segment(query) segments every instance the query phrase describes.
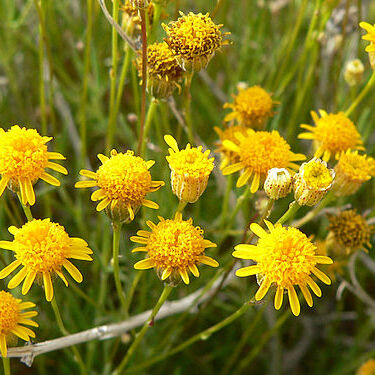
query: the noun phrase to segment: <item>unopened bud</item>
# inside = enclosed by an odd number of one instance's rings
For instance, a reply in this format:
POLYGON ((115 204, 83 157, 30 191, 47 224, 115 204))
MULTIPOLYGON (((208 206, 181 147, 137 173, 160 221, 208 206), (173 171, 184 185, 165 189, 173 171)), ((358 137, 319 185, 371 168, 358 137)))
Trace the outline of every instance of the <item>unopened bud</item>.
POLYGON ((364 71, 364 66, 362 62, 358 59, 356 59, 349 61, 346 65, 344 75, 345 80, 350 87, 355 86, 361 83, 364 71))
POLYGON ((293 178, 287 169, 283 168, 273 168, 268 171, 267 177, 264 184, 264 189, 267 195, 270 199, 277 200, 286 197, 291 191, 293 178))

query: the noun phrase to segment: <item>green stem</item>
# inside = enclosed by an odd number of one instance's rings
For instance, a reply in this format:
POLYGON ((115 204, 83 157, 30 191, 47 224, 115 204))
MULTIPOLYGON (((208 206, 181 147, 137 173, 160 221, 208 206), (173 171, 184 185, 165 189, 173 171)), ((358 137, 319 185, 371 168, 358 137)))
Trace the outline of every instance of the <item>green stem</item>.
POLYGON ((231 225, 235 218, 238 212, 242 206, 245 201, 249 198, 251 193, 250 188, 250 186, 247 186, 245 191, 237 200, 236 205, 230 217, 226 227, 228 229, 231 225))
POLYGON ((145 123, 144 133, 143 142, 142 141, 140 156, 144 156, 147 141, 147 137, 150 129, 155 112, 156 109, 158 104, 158 100, 154 98, 152 98, 150 105, 148 109, 147 115, 145 123))
POLYGON ((283 224, 287 221, 293 218, 298 210, 301 206, 295 201, 293 201, 289 206, 288 210, 286 211, 282 217, 280 217, 276 224, 283 224))
POLYGON ((87 133, 86 114, 86 110, 88 87, 88 80, 90 69, 91 42, 92 38, 93 11, 93 0, 87 0, 87 24, 85 45, 84 66, 83 80, 81 93, 80 108, 80 126, 81 148, 81 163, 84 167, 86 158, 87 148, 87 133))
POLYGON ((221 219, 220 224, 220 228, 223 229, 225 228, 225 222, 227 217, 230 195, 233 185, 233 178, 234 178, 233 174, 232 174, 227 177, 226 183, 227 183, 222 205, 221 219))
POLYGON ((186 206, 188 202, 184 201, 182 201, 180 200, 177 207, 176 212, 177 213, 181 213, 184 209, 186 206))
POLYGON ((32 221, 33 220, 33 216, 31 212, 30 206, 28 204, 24 205, 21 198, 19 194, 17 194, 18 197, 21 204, 26 217, 28 221, 32 221))
POLYGON ((4 375, 11 375, 10 363, 10 359, 6 357, 3 357, 2 360, 3 361, 4 375))
POLYGON ((140 280, 145 274, 144 272, 137 272, 133 280, 129 290, 127 293, 126 303, 125 308, 125 312, 128 314, 131 303, 137 286, 140 280))
MULTIPOLYGON (((51 301, 51 305, 59 328, 62 334, 65 336, 69 335, 69 331, 66 329, 61 316, 60 311, 57 304, 55 295, 52 299, 51 301)), ((74 357, 80 368, 81 374, 83 375, 87 373, 85 366, 85 365, 79 352, 76 346, 72 346, 71 349, 73 353, 74 357)))
POLYGON ((136 372, 142 370, 173 355, 185 349, 194 343, 200 340, 206 340, 213 334, 221 329, 225 327, 244 314, 248 310, 252 303, 247 302, 232 314, 223 320, 209 328, 193 336, 192 337, 168 352, 155 357, 150 360, 146 361, 142 364, 129 369, 127 373, 136 372))
POLYGON ((371 77, 365 86, 359 94, 355 100, 348 109, 345 113, 346 116, 349 116, 356 108, 363 99, 367 94, 373 86, 375 82, 375 70, 374 70, 371 77))
POLYGON ((232 375, 241 374, 244 368, 248 368, 253 359, 258 355, 268 341, 272 336, 285 322, 290 315, 290 311, 288 309, 284 314, 279 317, 274 326, 264 334, 257 344, 245 357, 239 364, 236 371, 231 372, 232 375))
POLYGON ((126 301, 122 287, 120 278, 119 261, 119 246, 120 242, 121 224, 113 222, 112 224, 113 228, 113 269, 116 288, 117 292, 122 308, 125 313, 126 301))
POLYGON ((185 80, 184 99, 185 105, 184 110, 185 120, 188 130, 188 137, 189 141, 193 146, 194 142, 194 137, 192 121, 191 114, 191 102, 192 98, 190 90, 193 76, 193 72, 189 73, 187 73, 185 80))
POLYGON ((173 288, 169 285, 165 284, 164 288, 160 297, 152 311, 148 319, 143 326, 139 333, 137 334, 136 338, 128 350, 126 355, 118 367, 113 373, 117 375, 120 375, 126 366, 148 330, 153 323, 155 317, 162 306, 167 299, 173 288))
POLYGON ((150 41, 151 43, 155 41, 157 38, 157 29, 159 25, 160 18, 162 7, 160 3, 155 1, 154 4, 154 11, 152 29, 150 41))
POLYGON ((142 78, 141 101, 141 109, 139 125, 140 127, 138 143, 137 152, 138 156, 141 152, 141 147, 143 143, 145 122, 146 110, 146 99, 147 77, 147 66, 148 62, 147 49, 147 30, 145 9, 143 8, 139 10, 141 18, 141 26, 142 48, 142 78))
MULTIPOLYGON (((114 26, 112 28, 112 65, 110 73, 110 84, 111 82, 110 91, 109 118, 107 133, 106 146, 106 151, 108 155, 113 146, 114 136, 116 128, 116 120, 114 116, 115 102, 116 89, 117 69, 118 45, 118 34, 114 26)), ((119 7, 119 0, 113 0, 112 16, 115 22, 118 23, 119 7)))

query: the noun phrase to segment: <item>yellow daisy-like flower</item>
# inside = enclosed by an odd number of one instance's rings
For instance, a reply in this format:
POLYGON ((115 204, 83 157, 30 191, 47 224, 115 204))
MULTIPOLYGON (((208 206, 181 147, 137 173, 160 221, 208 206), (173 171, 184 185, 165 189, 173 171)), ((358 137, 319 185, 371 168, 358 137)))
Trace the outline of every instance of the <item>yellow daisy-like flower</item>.
POLYGON ((12 278, 8 284, 8 288, 13 289, 23 282, 22 293, 24 296, 29 291, 35 279, 43 280, 45 290, 45 294, 47 301, 51 301, 53 297, 53 288, 51 276, 55 273, 62 279, 67 287, 69 283, 62 272, 62 268, 65 268, 75 281, 79 283, 83 280, 82 274, 67 258, 91 261, 91 257, 92 251, 84 240, 80 238, 70 238, 62 225, 51 222, 50 219, 35 219, 18 228, 13 226, 9 227, 9 231, 14 237, 14 241, 0 241, 0 248, 12 251, 15 253, 16 260, 6 267, 0 273, 0 279, 4 278, 21 266, 20 271, 12 278))
POLYGON ((302 124, 301 127, 309 131, 298 135, 298 138, 314 140, 317 148, 314 156, 319 159, 321 156, 324 161, 328 161, 332 156, 339 157, 341 153, 345 152, 349 149, 364 150, 359 132, 354 124, 343 112, 327 114, 327 111, 320 110, 319 112, 321 116, 320 119, 316 112, 311 111, 311 115, 315 123, 315 127, 306 124, 302 124))
POLYGON ((330 223, 328 227, 329 232, 327 242, 332 243, 332 247, 337 249, 336 253, 344 253, 347 255, 358 249, 366 250, 365 246, 371 247, 370 239, 371 235, 374 231, 374 226, 367 223, 364 217, 356 212, 356 210, 348 210, 341 212, 337 215, 327 215, 330 223), (339 250, 343 249, 343 251, 339 250))
POLYGON ((361 186, 365 182, 371 179, 373 171, 373 161, 367 158, 367 155, 361 155, 356 151, 347 150, 347 152, 341 155, 337 164, 334 169, 336 174, 335 182, 331 190, 338 196, 347 196, 355 193, 361 186))
POLYGON ((370 44, 366 47, 365 51, 368 52, 369 56, 370 63, 372 68, 375 69, 375 24, 374 26, 366 22, 362 22, 358 25, 360 25, 360 27, 366 30, 368 34, 365 35, 361 38, 363 39, 370 42, 370 44))
POLYGON ((29 341, 30 337, 34 338, 35 334, 32 330, 24 326, 25 325, 36 327, 39 325, 31 319, 39 314, 35 311, 30 311, 24 312, 23 310, 29 309, 36 306, 31 302, 25 302, 12 296, 10 293, 4 291, 0 291, 0 350, 2 358, 7 356, 7 344, 9 341, 13 341, 15 335, 23 340, 29 341))
POLYGON ((300 205, 314 206, 324 197, 332 186, 335 178, 335 173, 333 169, 327 168, 327 163, 320 159, 314 158, 307 163, 303 163, 300 168, 298 173, 294 177, 293 188, 296 202, 300 205))
POLYGON ((208 13, 204 15, 202 13, 196 14, 191 12, 187 15, 180 12, 181 17, 177 21, 171 22, 168 25, 164 24, 162 25, 168 36, 165 40, 171 50, 175 56, 182 69, 186 71, 199 71, 203 68, 205 68, 215 53, 222 46, 229 43, 222 39, 230 33, 221 33, 220 28, 224 25, 216 25, 211 19, 208 13))
POLYGON ((166 158, 169 164, 171 171, 171 183, 173 193, 182 201, 192 203, 196 202, 206 189, 208 179, 214 167, 214 158, 209 158, 210 150, 202 151, 202 146, 197 147, 192 147, 188 143, 185 149, 179 150, 176 140, 171 135, 165 135, 164 139, 169 146, 169 154, 166 158))
POLYGON ((239 158, 238 154, 226 148, 223 144, 223 140, 228 140, 238 145, 239 141, 234 134, 239 133, 246 135, 248 129, 244 126, 239 125, 235 126, 228 126, 223 130, 218 127, 214 127, 215 132, 217 133, 221 141, 215 144, 219 147, 214 151, 222 153, 222 160, 220 168, 224 168, 226 166, 230 163, 235 163, 239 162, 239 158))
POLYGON ((239 162, 231 164, 222 169, 223 174, 226 175, 242 170, 244 171, 237 181, 237 187, 243 186, 251 179, 251 192, 255 193, 266 178, 269 169, 276 168, 298 168, 299 166, 292 162, 306 159, 304 154, 296 154, 292 152, 289 145, 279 133, 275 130, 271 132, 261 131, 256 132, 252 129, 247 129, 246 134, 236 133, 235 135, 239 143, 237 144, 228 140, 223 141, 223 146, 234 152, 239 158, 239 162))
POLYGON ((357 370, 355 375, 375 375, 375 361, 374 359, 370 359, 367 361, 357 370))
POLYGON ((8 185, 13 191, 20 191, 22 202, 24 204, 34 205, 35 201, 35 193, 33 187, 37 180, 41 179, 50 184, 56 186, 60 186, 60 182, 54 177, 46 172, 46 167, 64 174, 68 173, 66 169, 60 165, 49 160, 65 160, 64 156, 56 152, 48 152, 46 143, 50 141, 53 137, 43 137, 34 129, 27 129, 16 125, 11 127, 7 132, 0 128, 0 173, 1 177, 0 186, 0 197, 8 185))
POLYGON ((332 260, 326 256, 316 255, 316 248, 307 237, 304 233, 293 227, 284 227, 280 224, 274 225, 266 220, 265 223, 269 229, 269 233, 264 230, 260 225, 254 223, 249 227, 259 238, 257 246, 244 244, 237 245, 232 255, 238 258, 254 260, 257 264, 242 268, 236 271, 236 276, 243 277, 253 275, 257 275, 261 280, 261 284, 255 296, 255 300, 261 300, 267 293, 272 284, 275 284, 277 288, 274 301, 274 305, 277 310, 282 306, 284 290, 287 289, 291 309, 294 315, 298 316, 300 312, 300 305, 295 288, 298 285, 307 303, 310 307, 314 304, 308 286, 319 297, 322 295, 321 290, 311 276, 314 275, 325 284, 329 285, 331 281, 325 274, 316 267, 317 264, 331 264, 332 260))
POLYGON ((232 112, 225 116, 224 121, 228 121, 237 120, 238 124, 260 130, 264 129, 266 120, 274 115, 273 106, 278 103, 273 101, 270 94, 258 85, 247 88, 239 88, 239 91, 237 95, 233 95, 234 101, 233 103, 225 103, 223 107, 232 109, 232 112))
POLYGON ((203 230, 199 227, 195 227, 192 223, 192 219, 187 220, 183 220, 181 213, 176 213, 175 218, 166 220, 159 216, 160 223, 156 224, 150 221, 146 222, 152 232, 142 230, 138 231, 136 236, 131 236, 131 241, 145 246, 136 248, 132 252, 147 252, 148 257, 136 263, 133 268, 140 270, 155 268, 162 281, 170 277, 171 283, 175 284, 180 276, 186 285, 190 283, 188 271, 190 271, 195 277, 199 277, 199 271, 197 267, 200 263, 215 267, 219 265, 217 261, 205 255, 205 248, 216 247, 216 244, 203 238, 203 230))
MULTIPOLYGON (((184 72, 178 64, 173 53, 165 42, 160 43, 155 43, 148 46, 147 52, 148 56, 147 69, 147 91, 154 97, 160 99, 164 99, 172 95, 175 88, 180 88, 179 83, 182 79, 184 72)), ((139 56, 136 60, 139 76, 142 76, 142 56, 139 56)))
POLYGON ((91 198, 94 201, 100 201, 96 208, 98 212, 110 206, 110 216, 114 219, 118 218, 122 221, 129 220, 133 220, 135 213, 141 205, 155 209, 159 208, 158 204, 145 198, 147 193, 157 191, 160 187, 164 185, 164 181, 153 181, 149 170, 155 163, 153 160, 145 161, 141 157, 135 156, 133 151, 128 151, 125 153, 119 153, 112 149, 110 158, 101 154, 97 155, 102 164, 95 173, 84 169, 80 171, 81 175, 93 179, 88 181, 80 181, 75 184, 75 187, 80 188, 99 187, 99 189, 92 193, 91 198))

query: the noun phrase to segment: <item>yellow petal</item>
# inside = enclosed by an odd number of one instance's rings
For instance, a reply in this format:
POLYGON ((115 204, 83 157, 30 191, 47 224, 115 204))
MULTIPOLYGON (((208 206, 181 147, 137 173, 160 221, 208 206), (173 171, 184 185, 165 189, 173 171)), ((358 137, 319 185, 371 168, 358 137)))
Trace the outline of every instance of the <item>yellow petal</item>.
POLYGON ((97 206, 96 209, 98 212, 103 210, 104 209, 109 205, 111 201, 107 198, 103 199, 97 206))
POLYGON ((179 152, 179 150, 177 142, 171 135, 165 135, 164 138, 165 142, 171 147, 173 151, 178 152, 179 152))
POLYGON ((311 307, 313 306, 313 302, 311 294, 307 287, 304 285, 299 285, 299 286, 304 297, 309 307, 311 307))
POLYGON ((46 300, 50 302, 52 300, 53 296, 53 287, 51 279, 50 274, 49 272, 44 272, 43 275, 43 281, 45 290, 45 294, 46 300))
POLYGON ((332 284, 331 283, 331 281, 328 276, 321 271, 315 267, 312 269, 312 273, 319 279, 324 283, 328 285, 332 284))
POLYGON ((34 272, 29 272, 26 277, 23 284, 22 289, 22 293, 23 295, 27 294, 31 287, 33 282, 34 282, 36 275, 36 273, 34 272))
POLYGON ((41 176, 40 178, 46 182, 54 186, 60 186, 60 182, 59 180, 48 173, 46 172, 44 172, 41 176))
POLYGON ((276 310, 279 310, 281 308, 283 300, 284 288, 280 286, 278 286, 277 289, 275 296, 274 302, 274 306, 276 310))
POLYGON ((236 186, 237 187, 241 187, 245 185, 248 181, 252 174, 252 170, 246 169, 240 176, 237 181, 236 186))
POLYGON ((47 167, 51 169, 61 173, 65 175, 69 174, 68 173, 67 169, 62 166, 59 164, 52 162, 48 162, 47 167))
POLYGON ((80 283, 83 281, 83 277, 79 270, 68 260, 65 260, 63 264, 64 267, 69 273, 76 282, 80 283))
POLYGON ((1 336, 0 334, 0 349, 2 357, 7 357, 7 351, 6 336, 2 334, 1 336))
POLYGON ((292 286, 288 288, 288 295, 291 308, 292 312, 295 316, 298 316, 300 313, 300 305, 297 294, 293 286, 292 286))
POLYGON ((89 170, 83 169, 79 172, 82 176, 83 176, 94 179, 96 180, 97 176, 97 174, 96 173, 89 170))
POLYGON ((251 193, 255 193, 258 190, 260 182, 260 177, 259 173, 255 173, 255 175, 254 175, 250 190, 251 193))
POLYGON ((266 295, 270 287, 272 282, 267 279, 267 277, 265 277, 262 282, 262 283, 255 296, 255 300, 259 301, 260 300, 266 295))
POLYGON ((189 269, 195 277, 199 277, 200 274, 198 269, 196 265, 194 264, 189 264, 188 267, 189 269))
POLYGON ((5 189, 6 188, 10 178, 6 177, 3 176, 1 180, 0 181, 0 196, 2 195, 5 189))
POLYGON ((224 168, 222 170, 223 175, 228 175, 236 172, 244 168, 244 166, 241 162, 239 163, 235 163, 231 165, 227 166, 224 168))
POLYGON ((74 187, 77 188, 88 188, 97 186, 97 182, 94 180, 88 180, 86 181, 79 181, 75 183, 74 187))
POLYGON ((53 160, 63 160, 67 159, 60 153, 56 152, 48 152, 47 151, 48 159, 53 160))
POLYGON ((241 268, 236 271, 236 276, 241 277, 245 277, 257 274, 260 272, 260 268, 256 265, 251 265, 253 266, 249 266, 241 268))
POLYGON ((30 206, 34 205, 35 203, 35 193, 33 187, 33 186, 30 180, 25 180, 24 187, 26 191, 26 194, 27 200, 30 206))
POLYGON ((206 256, 199 256, 198 258, 199 262, 200 262, 207 265, 214 267, 218 267, 219 265, 219 263, 217 261, 210 257, 206 256))
POLYGON ((138 270, 144 270, 152 268, 155 266, 154 261, 148 258, 143 260, 142 260, 138 262, 134 265, 134 268, 138 270))
POLYGON ((168 278, 172 272, 172 269, 170 268, 168 268, 164 270, 161 277, 161 280, 164 280, 168 278))
POLYGON ((21 261, 17 260, 15 261, 14 261, 3 269, 0 273, 0 279, 2 279, 6 277, 16 269, 21 263, 21 261))
POLYGON ((150 200, 144 199, 142 203, 143 206, 154 209, 159 209, 159 205, 156 203, 150 200))
POLYGON ((256 223, 252 223, 250 226, 250 230, 257 236, 261 238, 262 237, 264 237, 268 235, 266 231, 258 224, 256 223))
POLYGON ((184 283, 188 285, 190 282, 189 276, 186 270, 187 269, 181 269, 178 271, 181 277, 184 282, 184 283))
POLYGON ((27 271, 25 267, 24 267, 9 281, 8 286, 9 289, 12 289, 16 287, 23 281, 27 274, 27 271))

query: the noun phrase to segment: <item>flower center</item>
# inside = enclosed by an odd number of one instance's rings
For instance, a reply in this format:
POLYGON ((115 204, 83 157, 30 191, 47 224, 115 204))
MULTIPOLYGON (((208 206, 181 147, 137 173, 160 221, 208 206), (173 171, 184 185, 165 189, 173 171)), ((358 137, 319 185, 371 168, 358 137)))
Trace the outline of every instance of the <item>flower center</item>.
POLYGON ((273 102, 270 96, 266 91, 259 87, 255 86, 241 91, 238 94, 235 100, 235 104, 236 108, 243 116, 252 118, 257 116, 261 117, 266 116, 272 111, 273 102))
POLYGON ((316 135, 316 140, 322 143, 322 147, 326 150, 328 150, 334 154, 338 152, 345 151, 348 149, 355 148, 358 144, 360 136, 353 122, 342 113, 338 113, 336 114, 328 114, 317 120, 315 133, 316 135))
POLYGON ((141 204, 144 198, 151 188, 151 175, 148 170, 146 162, 142 158, 134 156, 133 151, 128 151, 124 154, 121 153, 114 155, 102 165, 99 168, 97 172, 97 184, 105 193, 110 200, 118 200, 123 203, 129 202, 134 203, 141 204))
POLYGON ((259 239, 257 246, 263 250, 263 254, 257 259, 261 274, 270 278, 272 281, 285 288, 299 284, 305 284, 306 280, 306 276, 310 274, 316 263, 314 259, 315 251, 315 247, 308 239, 305 234, 292 227, 275 227, 274 231, 266 236, 259 239))
POLYGON ((315 190, 325 189, 332 184, 333 178, 330 173, 328 168, 323 164, 319 162, 312 162, 314 161, 304 164, 303 174, 303 178, 306 182, 307 186, 315 190))
POLYGON ((36 273, 59 271, 63 263, 69 254, 71 242, 69 237, 62 226, 56 223, 52 223, 48 218, 43 220, 34 220, 27 223, 14 234, 15 256, 27 269, 36 273))
POLYGON ((270 132, 260 131, 258 132, 250 132, 246 138, 242 139, 239 144, 240 152, 240 159, 247 169, 248 168, 254 170, 254 172, 265 176, 270 168, 286 168, 290 161, 290 147, 286 141, 281 137, 277 131, 270 132))
POLYGON ((190 264, 197 264, 198 258, 205 250, 203 235, 203 231, 198 227, 194 227, 190 221, 180 221, 168 219, 159 223, 154 229, 151 234, 147 245, 147 249, 149 256, 154 262, 157 268, 166 268, 181 269, 185 268, 190 264))
POLYGON ((200 178, 207 177, 211 172, 214 166, 213 162, 208 159, 208 155, 202 153, 200 149, 196 148, 188 148, 175 153, 167 157, 169 163, 171 168, 176 174, 194 178, 200 178))
POLYGON ((0 291, 0 335, 5 335, 9 334, 11 330, 17 326, 20 316, 20 312, 19 305, 16 299, 9 293, 4 291, 0 291))
POLYGON ((21 128, 16 125, 6 132, 0 132, 0 174, 18 180, 18 178, 29 179, 33 182, 39 178, 43 173, 48 163, 48 155, 46 143, 49 139, 45 137, 40 136, 35 129, 31 129, 21 128))
POLYGON ((365 155, 359 155, 355 152, 349 153, 344 154, 340 157, 339 162, 337 165, 337 169, 349 176, 354 180, 359 180, 364 181, 369 179, 371 174, 371 163, 367 160, 365 155))

